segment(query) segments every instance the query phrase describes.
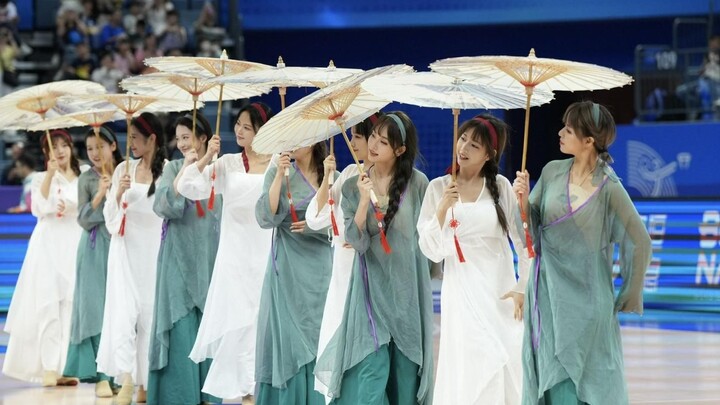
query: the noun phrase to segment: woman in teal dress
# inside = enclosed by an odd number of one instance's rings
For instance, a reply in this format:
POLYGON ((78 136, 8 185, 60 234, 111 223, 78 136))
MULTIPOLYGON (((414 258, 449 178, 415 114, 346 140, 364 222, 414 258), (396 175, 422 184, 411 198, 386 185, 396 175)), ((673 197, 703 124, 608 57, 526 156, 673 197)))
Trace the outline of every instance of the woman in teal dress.
POLYGON ((197 155, 204 156, 211 135, 209 123, 201 114, 197 114, 196 137, 192 133, 192 115, 186 115, 178 119, 175 132, 178 148, 185 158, 172 161, 166 164, 156 190, 153 211, 163 219, 162 240, 158 257, 155 299, 149 357, 149 374, 147 394, 147 403, 162 405, 193 405, 212 402, 220 403, 220 399, 201 392, 210 364, 210 360, 196 364, 188 357, 194 343, 201 320, 218 245, 219 231, 219 201, 215 201, 216 206, 212 210, 208 209, 208 200, 192 201, 179 194, 176 188, 177 181, 185 168, 197 160, 197 155))
POLYGON ((328 388, 334 404, 397 405, 430 404, 432 400, 433 350, 433 312, 429 262, 421 252, 418 243, 417 223, 428 182, 427 176, 414 168, 418 144, 416 129, 407 115, 401 112, 387 113, 378 120, 368 141, 368 168, 365 174, 348 179, 343 186, 342 201, 347 241, 357 251, 342 322, 317 364, 316 375, 328 388))
POLYGON ((332 251, 327 227, 316 231, 306 227, 305 218, 307 207, 323 180, 324 171, 323 162, 327 154, 325 142, 280 155, 276 166, 270 167, 266 173, 262 194, 256 205, 256 219, 263 229, 275 229, 261 296, 257 330, 256 353, 256 375, 257 391, 256 404, 261 405, 325 405, 324 397, 314 390, 313 372, 316 360, 321 320, 330 279, 332 266, 332 251), (296 161, 291 164, 291 156, 296 161))
POLYGON ((523 405, 605 404, 628 404, 620 330, 617 315, 618 311, 642 314, 644 275, 650 260, 651 244, 649 235, 632 202, 612 168, 608 148, 616 136, 614 119, 606 108, 588 101, 570 104, 563 117, 564 126, 559 133, 560 150, 574 157, 548 163, 530 194, 527 172, 518 174, 513 187, 527 210, 536 253, 526 293, 523 357, 524 368, 523 405), (613 254, 616 243, 619 247, 621 287, 616 297, 613 286, 613 254))
POLYGON ((81 382, 96 383, 96 397, 113 397, 108 376, 97 371, 96 358, 102 327, 105 296, 107 264, 110 240, 110 235, 106 229, 103 208, 114 168, 122 159, 116 136, 111 129, 101 126, 98 139, 92 130, 86 134, 85 139, 88 157, 93 165, 92 169, 84 172, 79 176, 78 193, 78 222, 83 229, 77 253, 75 289, 72 312, 71 332, 66 364, 63 372, 63 376, 79 378, 81 382))

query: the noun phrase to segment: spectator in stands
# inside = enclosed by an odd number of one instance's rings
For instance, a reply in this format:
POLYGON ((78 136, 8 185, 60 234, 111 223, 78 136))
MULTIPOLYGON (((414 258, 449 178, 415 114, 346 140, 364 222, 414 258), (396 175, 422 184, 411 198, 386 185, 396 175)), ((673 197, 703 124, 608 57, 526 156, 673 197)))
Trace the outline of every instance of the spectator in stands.
POLYGON ((122 38, 117 41, 117 48, 113 55, 115 68, 121 71, 126 76, 136 73, 138 69, 135 57, 130 46, 129 40, 126 38, 122 38))
POLYGON ((91 76, 92 80, 103 85, 109 93, 118 93, 119 88, 118 83, 125 75, 115 67, 113 56, 111 52, 104 52, 100 59, 101 66, 94 70, 91 76))
POLYGON ((98 35, 100 31, 99 17, 95 0, 83 0, 82 3, 83 10, 80 15, 81 20, 85 26, 91 48, 94 50, 99 48, 99 37, 98 35))
POLYGON ((144 40, 143 45, 136 50, 135 55, 136 65, 139 69, 141 74, 146 72, 147 65, 145 67, 144 60, 148 58, 163 56, 163 52, 157 47, 157 39, 155 35, 151 33, 152 34, 147 34, 144 40))
POLYGON ((132 0, 129 5, 128 14, 126 14, 123 19, 123 23, 126 33, 130 36, 136 35, 137 24, 139 21, 143 21, 145 18, 144 12, 142 5, 139 0, 132 0))
POLYGON ((22 153, 13 163, 13 167, 12 172, 13 176, 21 182, 23 189, 19 203, 17 206, 8 209, 8 213, 21 213, 30 212, 31 202, 31 186, 33 177, 36 173, 35 168, 35 160, 28 154, 22 153))
POLYGON ((165 30, 162 35, 159 36, 159 43, 158 47, 161 51, 166 52, 171 49, 179 49, 184 50, 187 45, 187 30, 179 23, 179 16, 178 12, 173 10, 167 13, 167 24, 165 30))
POLYGON ((0 75, 2 75, 2 81, 0 81, 0 97, 13 91, 15 86, 17 85, 17 76, 15 70, 15 59, 19 51, 19 49, 14 37, 8 27, 0 27, 0 75))
POLYGON ((217 26, 217 15, 214 8, 210 2, 206 2, 202 9, 200 14, 194 25, 195 48, 198 52, 198 56, 210 56, 215 57, 219 55, 221 51, 221 44, 226 35, 225 29, 217 26))
POLYGON ((718 108, 715 104, 720 98, 720 35, 716 35, 711 38, 708 45, 708 53, 698 81, 698 90, 703 119, 719 118, 718 108), (715 112, 713 115, 713 109, 715 112))
POLYGON ((19 16, 17 12, 17 8, 15 4, 11 1, 7 0, 0 0, 0 25, 5 25, 9 27, 13 32, 16 32, 19 21, 19 16))
POLYGON ((63 61, 74 61, 77 45, 88 42, 88 30, 80 16, 80 6, 76 3, 66 3, 69 5, 61 7, 56 19, 56 32, 58 44, 63 53, 63 61))
POLYGON ((116 42, 121 38, 126 37, 125 31, 122 25, 122 10, 116 9, 111 15, 107 24, 102 29, 100 33, 100 45, 106 49, 112 49, 116 46, 116 42))
POLYGON ((9 157, 10 163, 2 170, 2 174, 0 180, 0 184, 5 185, 21 185, 21 179, 18 179, 14 174, 14 163, 25 151, 25 146, 23 142, 16 142, 9 148, 10 152, 9 157))
POLYGON ((92 73, 97 66, 97 61, 91 52, 89 46, 85 43, 81 43, 76 48, 76 58, 68 65, 66 65, 64 79, 71 79, 90 80, 92 73))
POLYGON ((131 46, 135 50, 140 49, 143 45, 146 36, 151 33, 151 32, 147 26, 145 20, 139 20, 136 25, 136 30, 133 34, 129 34, 128 38, 131 46))
POLYGON ((165 0, 154 0, 151 6, 146 12, 147 20, 153 32, 159 37, 164 33, 167 25, 167 13, 174 10, 174 4, 165 0))

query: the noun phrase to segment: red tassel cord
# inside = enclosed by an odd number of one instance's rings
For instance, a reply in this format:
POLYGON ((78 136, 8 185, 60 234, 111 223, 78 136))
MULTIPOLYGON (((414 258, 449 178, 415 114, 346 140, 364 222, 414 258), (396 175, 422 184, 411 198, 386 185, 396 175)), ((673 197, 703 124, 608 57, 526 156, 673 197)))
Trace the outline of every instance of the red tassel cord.
POLYGON ((465 261, 464 255, 461 248, 457 234, 457 229, 460 223, 454 216, 454 210, 452 210, 452 218, 449 224, 453 231, 454 245, 455 243, 456 250, 458 257, 460 263, 464 263, 465 261))
POLYGON ((195 201, 196 212, 198 217, 201 218, 202 218, 205 216, 205 212, 200 201, 195 201))
POLYGON ((290 185, 289 176, 286 176, 286 180, 287 196, 290 206, 290 211, 292 219, 292 222, 299 222, 299 221, 290 190, 290 185))
POLYGON ((208 205, 208 209, 213 211, 214 207, 215 197, 215 183, 216 175, 215 168, 213 165, 213 170, 211 176, 211 192, 209 198, 208 205))
POLYGON ((330 207, 330 217, 334 236, 339 236, 339 232, 335 216, 333 207, 335 202, 331 197, 328 201, 328 203, 330 207))
POLYGON ((383 248, 386 254, 391 254, 392 250, 388 242, 384 229, 384 215, 378 208, 373 205, 374 210, 375 212, 375 216, 377 220, 378 226, 380 232, 381 242, 383 248))
POLYGON ((523 207, 522 200, 518 203, 520 204, 521 216, 523 223, 523 227, 525 235, 527 248, 528 252, 528 258, 535 258, 535 253, 533 247, 533 243, 528 227, 527 215, 523 207))
POLYGON ((122 204, 123 212, 119 233, 120 237, 125 235, 126 215, 126 211, 128 204, 125 200, 122 204))

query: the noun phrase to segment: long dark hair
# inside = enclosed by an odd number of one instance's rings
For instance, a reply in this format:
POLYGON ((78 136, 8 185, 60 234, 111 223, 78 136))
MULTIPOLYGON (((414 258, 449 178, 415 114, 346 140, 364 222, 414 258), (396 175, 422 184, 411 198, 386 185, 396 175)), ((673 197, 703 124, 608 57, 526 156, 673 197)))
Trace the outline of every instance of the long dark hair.
POLYGON ((158 118, 152 113, 145 112, 132 120, 131 124, 141 135, 147 139, 154 133, 156 137, 155 150, 151 164, 151 171, 153 176, 153 180, 150 185, 147 196, 152 196, 155 191, 155 181, 159 178, 162 173, 164 162, 167 156, 166 147, 166 142, 162 124, 158 118))
POLYGON ((499 190, 496 178, 499 172, 499 162, 506 145, 509 126, 501 120, 488 114, 481 114, 463 123, 457 132, 460 134, 466 134, 470 135, 473 142, 481 143, 491 158, 483 165, 480 176, 485 178, 485 185, 490 190, 494 203, 499 223, 506 234, 508 233, 508 223, 507 218, 499 202, 499 190), (491 126, 496 139, 494 141, 491 129, 487 126, 491 126))
MULTIPOLYGON (((116 135, 112 129, 104 125, 100 127, 99 135, 102 139, 105 142, 112 147, 113 142, 116 146, 116 150, 112 152, 113 162, 112 167, 115 168, 119 163, 123 161, 123 157, 120 151, 119 142, 118 144, 116 135)), ((96 136, 92 128, 85 134, 85 141, 87 144, 87 138, 96 136)))
MULTIPOLYGON (((208 121, 200 112, 196 112, 196 116, 195 137, 198 141, 203 134, 206 138, 204 142, 205 150, 207 150, 208 143, 213 134, 211 131, 210 123, 208 121)), ((178 118, 175 122, 173 129, 174 129, 181 125, 192 130, 193 126, 193 121, 192 114, 188 113, 178 118)))
MULTIPOLYGON (((79 162, 76 155, 71 135, 65 129, 56 129, 49 132, 51 141, 54 147, 58 139, 59 139, 66 143, 69 147, 71 152, 70 161, 70 167, 75 174, 76 175, 80 175, 80 171, 79 162)), ((41 148, 46 162, 50 161, 50 152, 46 136, 48 135, 43 135, 41 139, 41 148)))
POLYGON ((397 213, 402 195, 406 188, 413 174, 415 160, 418 154, 418 142, 417 131, 411 119, 403 112, 399 111, 390 112, 379 118, 373 130, 379 132, 382 128, 386 128, 390 146, 395 150, 403 146, 405 147, 404 153, 397 157, 393 169, 392 179, 388 189, 389 198, 388 207, 384 217, 386 233, 388 232, 391 221, 397 213), (394 119, 388 116, 392 114, 399 118, 403 125, 405 132, 405 138, 404 142, 400 129, 394 119))
POLYGON ((326 142, 322 141, 313 145, 311 152, 311 162, 310 164, 311 168, 315 170, 318 180, 318 184, 322 184, 324 177, 324 165, 323 163, 328 154, 328 148, 326 142))

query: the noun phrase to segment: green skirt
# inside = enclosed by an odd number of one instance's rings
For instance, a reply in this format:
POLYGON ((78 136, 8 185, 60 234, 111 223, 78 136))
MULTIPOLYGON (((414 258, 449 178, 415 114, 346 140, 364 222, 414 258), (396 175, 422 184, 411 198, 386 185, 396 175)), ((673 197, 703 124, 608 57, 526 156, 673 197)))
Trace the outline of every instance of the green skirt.
POLYGON ((340 397, 334 399, 332 404, 339 405, 353 405, 357 404, 372 405, 416 405, 420 379, 418 375, 419 366, 411 361, 399 350, 392 340, 389 344, 381 346, 377 351, 369 355, 359 363, 344 373, 342 381, 340 397))
POLYGON ((78 344, 70 344, 68 350, 66 364, 63 372, 63 376, 68 377, 74 377, 85 383, 96 383, 100 381, 111 381, 110 377, 102 373, 97 372, 96 358, 100 339, 100 334, 83 340, 78 344))
POLYGON ((571 379, 567 379, 555 385, 550 389, 545 392, 543 397, 540 401, 540 404, 545 405, 588 405, 588 404, 578 399, 576 387, 571 379))
POLYGON ((258 384, 258 394, 256 400, 256 405, 325 405, 325 400, 323 395, 314 390, 314 374, 315 360, 301 367, 298 373, 288 380, 285 388, 280 389, 271 386, 271 384, 263 383, 258 384))
POLYGON ((188 356, 195 342, 201 319, 201 312, 196 308, 174 324, 169 334, 168 363, 164 368, 157 370, 150 370, 148 379, 147 396, 147 404, 172 405, 196 405, 202 402, 221 403, 223 399, 201 392, 211 364, 211 360, 207 360, 198 364, 194 363, 188 356))

